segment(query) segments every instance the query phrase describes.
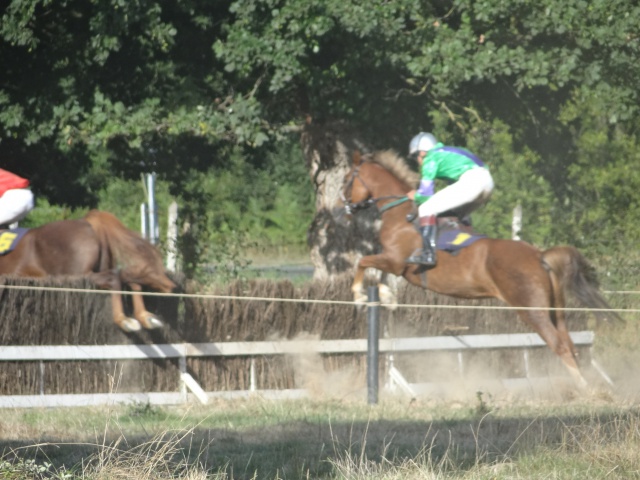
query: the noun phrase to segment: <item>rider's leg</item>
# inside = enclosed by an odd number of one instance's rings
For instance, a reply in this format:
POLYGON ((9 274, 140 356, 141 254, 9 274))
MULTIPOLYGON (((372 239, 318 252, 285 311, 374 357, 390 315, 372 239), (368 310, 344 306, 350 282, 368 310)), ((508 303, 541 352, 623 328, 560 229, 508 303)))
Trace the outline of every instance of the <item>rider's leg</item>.
POLYGON ((28 189, 13 189, 5 192, 0 199, 0 225, 8 225, 16 222, 24 218, 31 209, 32 211, 34 204, 34 200, 33 193, 28 189))
POLYGON ((437 264, 436 253, 436 238, 437 236, 436 215, 420 216, 420 230, 423 243, 423 249, 417 251, 406 260, 407 263, 413 264, 417 264, 428 267, 433 267, 437 264))
POLYGON ((416 252, 407 259, 407 263, 413 263, 433 267, 436 263, 436 218, 438 214, 464 206, 476 206, 476 202, 481 203, 487 200, 493 188, 493 180, 488 170, 481 168, 475 168, 464 173, 457 182, 452 184, 437 192, 419 207, 420 229, 423 242, 423 252, 416 252))
POLYGON ((457 182, 453 183, 438 191, 419 207, 420 217, 428 215, 437 214, 452 210, 457 210, 461 207, 465 207, 466 213, 469 213, 476 208, 487 201, 493 189, 493 181, 490 173, 485 168, 475 168, 464 173, 457 182))

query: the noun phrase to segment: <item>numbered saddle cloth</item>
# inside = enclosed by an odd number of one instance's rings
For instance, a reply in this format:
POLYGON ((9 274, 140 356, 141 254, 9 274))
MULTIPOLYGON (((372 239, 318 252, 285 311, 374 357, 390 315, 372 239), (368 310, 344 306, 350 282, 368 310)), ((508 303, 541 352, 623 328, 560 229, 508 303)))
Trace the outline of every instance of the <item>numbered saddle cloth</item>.
POLYGON ((15 249, 18 243, 23 236, 27 233, 29 229, 25 228, 16 228, 16 229, 0 231, 0 256, 8 253, 15 249))

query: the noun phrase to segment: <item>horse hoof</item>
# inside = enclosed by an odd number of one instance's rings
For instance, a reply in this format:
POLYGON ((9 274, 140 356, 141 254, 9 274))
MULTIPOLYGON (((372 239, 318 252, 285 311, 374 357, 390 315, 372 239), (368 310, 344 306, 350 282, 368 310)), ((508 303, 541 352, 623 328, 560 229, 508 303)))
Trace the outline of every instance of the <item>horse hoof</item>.
POLYGON ((356 292, 358 293, 354 293, 354 303, 359 306, 361 306, 367 303, 368 301, 368 296, 361 292, 356 292))
POLYGON ((120 328, 126 332, 132 332, 141 330, 141 325, 137 320, 130 318, 126 318, 120 323, 119 324, 120 328))
POLYGON ((147 329, 153 329, 162 328, 163 326, 163 322, 156 318, 152 316, 148 316, 150 317, 147 317, 145 322, 142 322, 143 326, 147 329))
POLYGON ((382 304, 388 309, 393 311, 397 309, 397 299, 395 295, 392 291, 387 285, 383 284, 379 284, 379 292, 381 304, 382 304))

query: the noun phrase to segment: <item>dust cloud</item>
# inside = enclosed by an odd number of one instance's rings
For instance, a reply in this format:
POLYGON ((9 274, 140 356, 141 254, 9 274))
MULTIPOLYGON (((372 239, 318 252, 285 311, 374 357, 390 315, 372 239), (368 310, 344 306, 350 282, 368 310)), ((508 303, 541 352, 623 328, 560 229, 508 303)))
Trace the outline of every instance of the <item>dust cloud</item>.
MULTIPOLYGON (((595 348, 578 348, 578 360, 581 370, 589 385, 586 393, 578 390, 562 362, 546 347, 523 350, 499 350, 452 352, 429 352, 380 355, 380 396, 403 396, 442 402, 478 403, 489 402, 493 404, 517 402, 562 402, 586 395, 598 400, 636 402, 640 400, 640 384, 637 380, 640 372, 640 351, 600 346, 596 343, 595 348), (409 385, 408 389, 395 380, 391 370, 409 385)), ((341 363, 333 365, 330 358, 314 352, 301 352, 289 356, 294 371, 296 388, 305 389, 310 398, 318 399, 335 398, 366 399, 366 358, 345 357, 341 363)), ((303 333, 293 340, 318 340, 319 336, 303 333)))
MULTIPOLYGON (((356 364, 332 366, 329 370, 326 364, 330 360, 324 358, 322 354, 315 352, 302 352, 294 354, 290 354, 289 359, 293 368, 296 388, 300 388, 306 390, 309 397, 315 399, 338 398, 342 399, 349 398, 357 398, 362 395, 366 388, 365 376, 356 364)), ((319 336, 303 332, 291 340, 297 341, 320 340, 319 336)))

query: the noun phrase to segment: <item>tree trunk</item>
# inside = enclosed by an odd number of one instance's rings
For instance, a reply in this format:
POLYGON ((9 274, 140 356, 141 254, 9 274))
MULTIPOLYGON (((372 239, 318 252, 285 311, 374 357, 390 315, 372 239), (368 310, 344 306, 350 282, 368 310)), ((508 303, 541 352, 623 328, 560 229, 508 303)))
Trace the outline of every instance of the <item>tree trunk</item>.
POLYGON ((350 219, 346 218, 341 197, 346 175, 350 168, 353 150, 367 151, 365 145, 353 130, 341 122, 320 125, 308 125, 302 133, 301 142, 306 162, 316 191, 316 214, 308 232, 308 240, 315 279, 326 279, 344 275, 352 275, 355 263, 361 256, 372 253, 379 248, 377 231, 374 221, 379 217, 375 208, 360 211, 350 219))

